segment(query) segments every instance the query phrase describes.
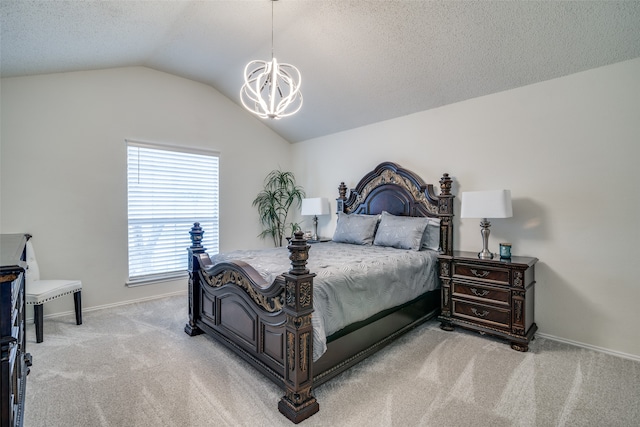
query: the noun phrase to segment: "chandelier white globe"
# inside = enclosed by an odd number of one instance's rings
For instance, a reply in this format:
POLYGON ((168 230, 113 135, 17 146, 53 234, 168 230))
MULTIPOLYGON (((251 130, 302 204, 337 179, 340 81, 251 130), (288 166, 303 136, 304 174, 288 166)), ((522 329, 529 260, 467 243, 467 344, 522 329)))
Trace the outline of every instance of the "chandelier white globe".
POLYGON ((284 63, 279 64, 275 57, 270 62, 258 60, 250 61, 244 69, 245 82, 240 91, 241 101, 244 107, 261 118, 278 119, 292 115, 299 111, 303 103, 303 98, 300 90, 301 82, 301 76, 299 70, 293 65, 284 63))

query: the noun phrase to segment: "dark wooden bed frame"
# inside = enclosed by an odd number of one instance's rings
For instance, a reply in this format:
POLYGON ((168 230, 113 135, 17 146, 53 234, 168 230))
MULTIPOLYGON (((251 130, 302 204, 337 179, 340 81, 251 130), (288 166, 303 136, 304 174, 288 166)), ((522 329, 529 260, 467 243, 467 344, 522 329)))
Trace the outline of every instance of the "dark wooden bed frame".
MULTIPOLYGON (((314 388, 339 374, 377 351, 417 325, 437 315, 440 309, 440 289, 431 291, 408 303, 382 312, 366 320, 349 326, 327 337, 327 350, 317 361, 313 361, 313 330, 311 324, 311 315, 313 311, 313 279, 315 275, 306 268, 309 246, 298 232, 288 246, 292 268, 275 279, 274 283, 267 283, 254 268, 243 262, 225 262, 214 265, 202 244, 203 231, 197 222, 190 232, 192 245, 189 249, 189 319, 184 331, 192 336, 202 333, 208 334, 229 348, 285 390, 285 394, 279 402, 278 409, 295 424, 319 411, 319 406, 312 392, 314 388)), ((436 195, 433 185, 427 184, 415 174, 393 163, 385 162, 363 177, 347 198, 347 188, 344 182, 339 185, 338 211, 350 214, 378 214, 384 211, 397 215, 440 218, 440 253, 452 254, 453 232, 453 196, 451 192, 451 179, 445 173, 440 180, 440 194, 436 195)))

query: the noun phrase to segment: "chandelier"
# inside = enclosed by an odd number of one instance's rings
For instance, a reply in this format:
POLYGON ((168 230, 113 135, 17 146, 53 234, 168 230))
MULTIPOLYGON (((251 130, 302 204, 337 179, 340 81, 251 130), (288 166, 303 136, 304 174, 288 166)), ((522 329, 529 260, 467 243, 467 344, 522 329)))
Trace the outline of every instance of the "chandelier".
POLYGON ((273 54, 273 3, 278 0, 272 0, 272 57, 271 61, 254 60, 248 63, 244 70, 245 82, 240 91, 241 101, 244 107, 261 118, 278 119, 292 115, 299 111, 302 106, 303 100, 300 90, 301 82, 301 76, 299 71, 295 66, 285 63, 278 63, 273 54))

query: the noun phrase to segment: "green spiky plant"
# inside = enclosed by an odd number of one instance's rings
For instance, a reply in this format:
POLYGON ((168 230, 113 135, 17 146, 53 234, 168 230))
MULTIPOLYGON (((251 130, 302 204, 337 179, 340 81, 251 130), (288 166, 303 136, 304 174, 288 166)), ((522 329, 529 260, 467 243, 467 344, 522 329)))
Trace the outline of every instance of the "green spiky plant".
POLYGON ((299 225, 295 223, 286 224, 289 211, 292 206, 300 207, 302 199, 305 197, 304 189, 296 184, 295 177, 292 172, 277 170, 273 170, 266 177, 264 183, 264 188, 253 201, 253 206, 257 207, 260 219, 264 229, 259 236, 264 239, 271 237, 275 246, 282 246, 286 231, 289 230, 292 234, 299 229, 299 225))

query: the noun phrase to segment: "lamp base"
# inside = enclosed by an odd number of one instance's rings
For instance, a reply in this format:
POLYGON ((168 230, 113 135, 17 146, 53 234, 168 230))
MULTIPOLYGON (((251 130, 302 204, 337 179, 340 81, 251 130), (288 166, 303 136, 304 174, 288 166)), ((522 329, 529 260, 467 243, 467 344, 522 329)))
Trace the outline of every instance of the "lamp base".
POLYGON ((317 241, 318 239, 317 231, 318 225, 318 217, 316 216, 315 215, 313 219, 314 229, 314 233, 312 237, 312 240, 317 241))
POLYGON ((494 254, 488 251, 489 250, 485 251, 484 250, 478 253, 478 258, 481 259, 492 259, 494 258, 494 254))
POLYGON ((483 241, 483 247, 482 251, 477 254, 480 259, 493 259, 494 256, 495 255, 488 250, 488 240, 490 232, 489 228, 491 225, 489 221, 485 218, 480 222, 481 229, 481 233, 483 241))

